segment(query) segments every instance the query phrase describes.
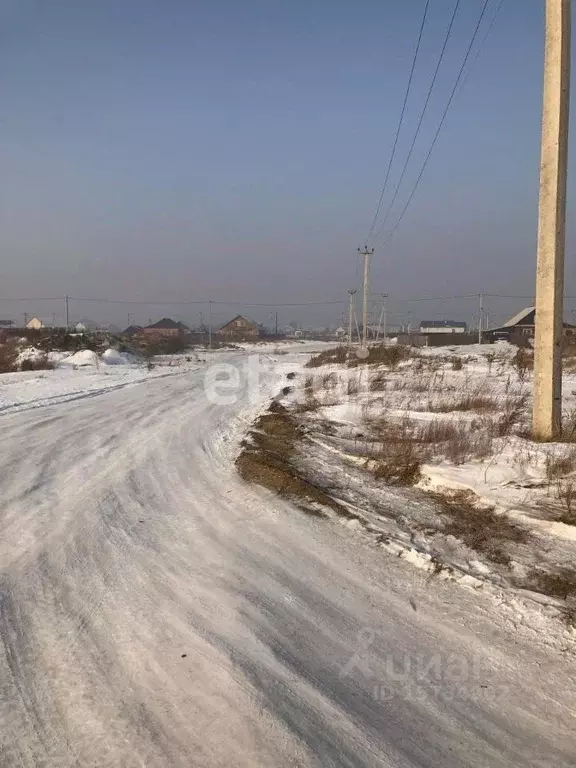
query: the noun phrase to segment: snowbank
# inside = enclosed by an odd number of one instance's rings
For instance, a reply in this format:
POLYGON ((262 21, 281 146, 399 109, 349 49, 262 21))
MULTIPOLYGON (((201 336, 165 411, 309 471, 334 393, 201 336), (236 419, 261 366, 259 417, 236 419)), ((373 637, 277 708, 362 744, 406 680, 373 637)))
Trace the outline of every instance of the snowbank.
POLYGON ((108 365, 123 365, 127 363, 126 359, 117 349, 109 348, 102 353, 101 357, 102 361, 108 365))
POLYGON ((69 357, 65 358, 62 362, 79 367, 88 366, 98 366, 99 362, 96 352, 89 350, 82 350, 77 352, 69 357))

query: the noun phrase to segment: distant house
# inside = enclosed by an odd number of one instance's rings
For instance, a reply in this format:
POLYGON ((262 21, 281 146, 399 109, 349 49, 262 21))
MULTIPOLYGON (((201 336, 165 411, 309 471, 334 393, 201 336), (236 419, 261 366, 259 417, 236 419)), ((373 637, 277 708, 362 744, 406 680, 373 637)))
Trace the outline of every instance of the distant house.
POLYGON ((142 331, 143 330, 141 326, 135 325, 131 325, 122 332, 124 335, 128 336, 132 336, 136 335, 142 331))
POLYGON ((39 330, 47 327, 43 321, 37 317, 32 317, 26 324, 26 329, 33 330, 39 330))
POLYGON ((169 338, 178 337, 189 331, 189 329, 185 324, 173 320, 169 318, 164 318, 159 321, 143 328, 138 331, 139 335, 150 338, 169 338))
POLYGON ((261 334, 261 327, 256 323, 241 315, 238 315, 217 330, 219 334, 229 339, 237 339, 237 340, 258 338, 261 334))
MULTIPOLYGON (((501 326, 490 330, 483 334, 488 340, 495 341, 502 340, 511 341, 512 343, 527 339, 533 339, 535 332, 535 325, 536 311, 535 307, 527 307, 512 317, 501 326)), ((563 334, 565 338, 570 337, 576 337, 576 326, 565 322, 563 324, 563 334)))
POLYGON ((422 320, 419 329, 420 333, 427 334, 435 333, 452 334, 458 333, 461 334, 465 334, 467 330, 467 324, 464 322, 448 320, 422 320))

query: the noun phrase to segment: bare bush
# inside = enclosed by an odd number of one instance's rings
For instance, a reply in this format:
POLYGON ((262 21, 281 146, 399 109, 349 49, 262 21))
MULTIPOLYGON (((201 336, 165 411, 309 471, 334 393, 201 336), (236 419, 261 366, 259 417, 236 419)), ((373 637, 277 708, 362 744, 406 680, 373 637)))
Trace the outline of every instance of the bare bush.
POLYGON ((376 479, 383 480, 390 485, 410 486, 418 482, 421 476, 422 456, 416 449, 414 442, 408 438, 404 440, 398 440, 382 444, 382 449, 378 457, 374 473, 376 479))
POLYGON ((576 449, 572 449, 569 453, 558 456, 550 453, 546 454, 545 463, 546 476, 548 480, 554 480, 567 475, 575 471, 576 469, 576 449))
POLYGON ((460 357, 455 356, 452 360, 452 370, 457 371, 461 371, 463 368, 463 362, 461 357, 460 357))
POLYGON ((557 499, 564 504, 564 512, 558 519, 558 521, 569 525, 576 525, 576 485, 572 480, 564 483, 559 482, 557 486, 557 499))
POLYGON ((53 370, 55 367, 54 363, 50 360, 47 354, 44 353, 39 355, 22 360, 20 366, 20 370, 24 371, 47 370, 53 370))
POLYGON ((348 396, 352 396, 358 394, 360 390, 360 384, 359 380, 355 377, 350 376, 347 380, 346 387, 346 391, 348 396))
POLYGON ((563 415, 562 420, 562 441, 571 443, 576 441, 576 409, 574 409, 563 415))
POLYGON ((325 350, 316 355, 312 356, 307 362, 305 367, 310 368, 314 368, 329 364, 343 364, 347 361, 349 354, 349 349, 345 346, 341 346, 325 350))
POLYGON ((337 386, 338 382, 338 378, 336 372, 331 372, 324 375, 321 382, 323 388, 329 390, 333 390, 337 386))
POLYGON ((530 350, 520 347, 519 347, 516 353, 510 362, 516 373, 520 382, 524 383, 529 372, 533 367, 533 354, 530 350))
POLYGON ((492 367, 494 362, 496 358, 496 353, 493 351, 486 354, 485 357, 486 360, 488 365, 488 374, 491 375, 492 371, 492 367))
POLYGON ((18 369, 17 362, 17 350, 14 345, 8 344, 0 345, 0 373, 14 372, 18 369))

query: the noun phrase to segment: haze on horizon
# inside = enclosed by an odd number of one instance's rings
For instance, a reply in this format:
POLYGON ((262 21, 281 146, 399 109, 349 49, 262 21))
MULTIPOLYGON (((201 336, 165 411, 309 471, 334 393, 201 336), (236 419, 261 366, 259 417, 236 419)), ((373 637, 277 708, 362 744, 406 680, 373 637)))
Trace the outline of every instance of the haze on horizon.
MULTIPOLYGON (((343 298, 360 277, 355 253, 367 234, 390 154, 424 3, 328 0, 282 2, 275 0, 188 2, 181 0, 102 0, 97 2, 6 0, 0 4, 3 38, 0 55, 3 114, 0 148, 2 170, 0 213, 3 249, 1 298, 63 295, 136 301, 310 302, 343 298)), ((480 292, 528 295, 533 293, 542 75, 543 2, 506 0, 479 58, 454 104, 416 197, 393 240, 374 258, 373 287, 394 297, 447 296, 480 292)), ((391 223, 402 208, 436 128, 483 2, 471 0, 462 4, 416 152, 391 223)), ((391 180, 398 178, 455 0, 433 0, 391 180)), ((128 311, 140 323, 167 309, 137 305, 79 305, 77 313, 124 324, 128 311)), ((576 295, 574 260, 574 196, 569 194, 566 293, 576 295)), ((282 311, 284 323, 298 316, 311 322, 337 321, 343 306, 282 311)), ((47 306, 1 301, 0 317, 57 310, 47 306)), ((466 316, 474 307, 469 303, 424 306, 421 313, 466 316)), ((175 314, 195 323, 202 308, 188 307, 175 314)), ((523 302, 499 302, 497 313, 511 315, 523 302)), ((249 314, 265 321, 271 310, 254 308, 249 314)), ((499 2, 492 0, 485 25, 499 2)), ((576 157, 571 151, 570 180, 576 157)))

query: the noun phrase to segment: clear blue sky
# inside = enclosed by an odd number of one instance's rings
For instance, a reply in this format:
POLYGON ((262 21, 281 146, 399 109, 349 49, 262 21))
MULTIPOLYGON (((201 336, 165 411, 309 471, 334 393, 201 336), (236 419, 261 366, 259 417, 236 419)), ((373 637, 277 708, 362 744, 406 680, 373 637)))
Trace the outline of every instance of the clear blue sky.
MULTIPOLYGON (((72 295, 113 298, 186 300, 214 297, 246 301, 303 301, 339 297, 355 280, 355 249, 365 238, 383 180, 425 0, 209 0, 100 0, 96 2, 1 0, 0 228, 2 247, 1 296, 72 295)), ((507 0, 463 92, 457 97, 414 203, 392 242, 374 260, 374 288, 400 297, 464 292, 531 293, 534 276, 544 0, 507 0)), ((407 182, 413 180, 430 141, 484 0, 464 0, 407 182)), ((455 0, 433 0, 399 151, 399 162, 404 157, 455 0)), ((574 237, 569 237, 566 291, 575 294, 574 237)), ((142 322, 157 311, 136 308, 142 322)), ((575 204, 571 194, 568 218, 574 220, 575 204)), ((487 22, 499 1, 491 0, 487 22)), ((13 311, 2 305, 0 317, 13 311)))

